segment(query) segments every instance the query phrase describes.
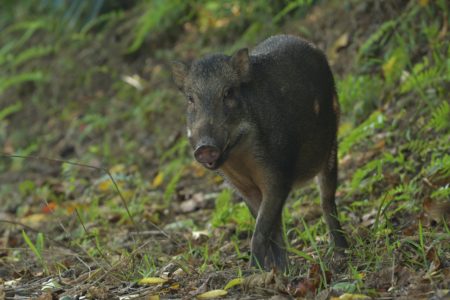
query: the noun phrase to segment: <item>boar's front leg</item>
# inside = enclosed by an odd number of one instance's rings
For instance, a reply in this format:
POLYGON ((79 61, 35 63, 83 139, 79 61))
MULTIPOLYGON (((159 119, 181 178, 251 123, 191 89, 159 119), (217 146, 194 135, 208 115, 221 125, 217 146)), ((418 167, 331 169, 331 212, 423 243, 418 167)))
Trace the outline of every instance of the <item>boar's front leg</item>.
POLYGON ((277 182, 275 175, 267 186, 267 190, 262 192, 262 201, 257 214, 255 230, 252 237, 251 248, 252 255, 251 262, 251 266, 261 267, 267 270, 273 267, 284 271, 286 267, 286 254, 284 249, 282 233, 282 212, 283 206, 289 192, 290 187, 282 182, 277 182))

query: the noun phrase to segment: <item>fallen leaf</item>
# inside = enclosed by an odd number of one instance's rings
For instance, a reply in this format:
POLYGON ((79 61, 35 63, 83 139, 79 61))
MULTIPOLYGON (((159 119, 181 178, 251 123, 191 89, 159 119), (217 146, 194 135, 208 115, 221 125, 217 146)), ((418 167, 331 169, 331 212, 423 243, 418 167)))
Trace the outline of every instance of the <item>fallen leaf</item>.
POLYGON ((397 61, 397 57, 395 56, 391 56, 393 57, 389 58, 387 62, 382 65, 383 74, 385 78, 387 78, 391 77, 392 74, 397 61))
POLYGON ((46 214, 53 213, 57 206, 58 205, 54 202, 50 202, 48 203, 42 208, 42 212, 46 214))
POLYGON ((204 293, 197 295, 197 299, 212 299, 224 296, 228 294, 229 293, 225 290, 223 290, 217 289, 219 290, 214 290, 208 291, 204 293))
POLYGON ((291 296, 298 297, 304 297, 308 295, 312 295, 315 293, 316 289, 313 282, 309 279, 302 278, 304 279, 301 279, 297 282, 288 286, 289 293, 291 296))
POLYGON ((327 52, 330 63, 330 65, 334 63, 338 56, 338 52, 342 49, 343 49, 349 46, 350 42, 350 37, 349 33, 344 33, 340 36, 339 36, 328 51, 327 52))
POLYGON ((237 285, 241 285, 243 283, 244 279, 242 278, 235 278, 228 282, 224 288, 224 290, 227 290, 237 285))
POLYGON ((159 284, 165 283, 169 280, 168 279, 157 277, 145 277, 147 278, 142 278, 138 283, 142 285, 159 284))
POLYGON ((35 299, 40 300, 52 300, 53 298, 52 294, 49 292, 45 292, 43 293, 35 299))
POLYGON ((111 180, 110 179, 106 179, 102 181, 97 185, 97 189, 102 192, 108 191, 111 188, 112 184, 111 180))
POLYGON ((125 165, 123 164, 118 164, 116 165, 112 167, 111 167, 109 171, 112 173, 124 173, 125 169, 125 165))
POLYGON ((343 294, 339 297, 331 297, 330 300, 354 300, 367 299, 371 299, 371 297, 365 295, 359 294, 354 294, 347 293, 343 294))
POLYGON ((282 292, 286 292, 287 288, 285 282, 285 278, 278 274, 277 275, 273 269, 271 272, 266 272, 254 274, 249 276, 244 279, 242 283, 243 289, 247 291, 253 289, 265 289, 277 291, 282 292))
POLYGON ((48 217, 47 215, 42 213, 37 213, 39 214, 32 214, 21 218, 21 222, 28 225, 32 226, 37 225, 47 219, 48 217))
POLYGON ((108 289, 105 287, 100 287, 90 286, 87 292, 90 299, 100 299, 98 300, 110 299, 111 295, 108 293, 108 289))
POLYGON ((162 185, 164 178, 164 174, 162 172, 158 172, 158 173, 155 177, 152 182, 152 186, 153 188, 157 188, 162 185))
POLYGON ((423 203, 423 209, 429 218, 437 222, 439 222, 442 218, 449 217, 450 215, 450 202, 448 201, 441 201, 443 202, 433 200, 430 198, 426 198, 423 203))
POLYGON ((427 260, 430 262, 430 266, 427 272, 426 276, 430 276, 433 272, 437 271, 441 266, 441 262, 437 252, 435 248, 433 247, 432 247, 427 251, 426 256, 427 260))
POLYGON ((204 237, 208 238, 209 236, 209 232, 207 230, 203 230, 201 231, 192 231, 192 236, 194 240, 199 240, 203 237, 204 237))

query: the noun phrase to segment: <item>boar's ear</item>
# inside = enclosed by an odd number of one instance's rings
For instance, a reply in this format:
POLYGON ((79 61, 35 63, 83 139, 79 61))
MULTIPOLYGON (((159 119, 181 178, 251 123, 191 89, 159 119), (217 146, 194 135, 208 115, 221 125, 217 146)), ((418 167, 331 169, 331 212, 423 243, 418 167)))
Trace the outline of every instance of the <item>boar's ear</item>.
POLYGON ((231 58, 231 64, 234 69, 237 73, 241 82, 245 82, 249 80, 250 76, 250 62, 248 50, 247 48, 245 48, 238 50, 231 58))
POLYGON ((187 65, 181 62, 177 61, 172 61, 171 63, 171 67, 173 79, 175 83, 180 90, 183 88, 185 79, 188 73, 188 69, 187 65))

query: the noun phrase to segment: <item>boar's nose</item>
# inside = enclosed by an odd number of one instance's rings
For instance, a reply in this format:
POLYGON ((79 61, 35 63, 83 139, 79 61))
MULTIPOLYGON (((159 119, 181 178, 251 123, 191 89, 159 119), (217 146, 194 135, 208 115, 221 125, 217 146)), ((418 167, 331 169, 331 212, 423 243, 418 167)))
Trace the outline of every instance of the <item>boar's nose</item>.
POLYGON ((220 151, 218 147, 211 145, 201 145, 194 151, 194 155, 196 160, 201 163, 205 163, 210 164, 215 162, 220 156, 220 151))

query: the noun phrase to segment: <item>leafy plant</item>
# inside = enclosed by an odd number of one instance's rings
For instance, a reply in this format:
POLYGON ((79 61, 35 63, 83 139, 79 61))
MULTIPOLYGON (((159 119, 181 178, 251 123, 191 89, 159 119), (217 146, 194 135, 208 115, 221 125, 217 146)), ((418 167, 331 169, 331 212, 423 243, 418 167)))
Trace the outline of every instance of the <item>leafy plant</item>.
POLYGON ((237 227, 237 232, 242 231, 249 230, 253 229, 253 218, 245 204, 241 202, 234 205, 231 201, 232 192, 228 189, 224 189, 219 195, 216 200, 216 205, 211 219, 211 223, 214 227, 218 227, 226 225, 229 223, 235 223, 237 227))
POLYGON ((37 258, 44 270, 48 275, 49 271, 47 264, 43 258, 44 242, 44 236, 42 233, 38 233, 36 238, 36 242, 34 244, 32 241, 25 231, 23 229, 22 232, 22 236, 27 245, 37 258))
POLYGON ((167 27, 177 23, 180 19, 182 13, 188 5, 188 1, 178 0, 165 1, 163 0, 152 0, 145 2, 142 8, 145 13, 140 18, 136 26, 134 38, 127 51, 130 53, 134 52, 140 48, 149 33, 153 31, 157 33, 164 31, 167 27))
POLYGON ((357 127, 352 130, 352 132, 342 138, 339 148, 339 155, 342 157, 346 155, 353 146, 361 142, 365 138, 369 136, 374 133, 376 129, 383 128, 384 124, 384 116, 380 111, 376 111, 371 114, 369 118, 362 123, 357 127))

